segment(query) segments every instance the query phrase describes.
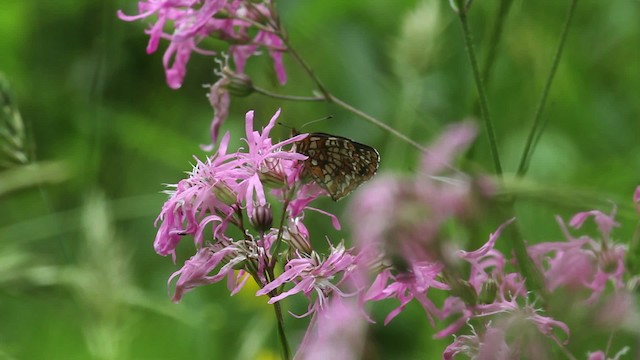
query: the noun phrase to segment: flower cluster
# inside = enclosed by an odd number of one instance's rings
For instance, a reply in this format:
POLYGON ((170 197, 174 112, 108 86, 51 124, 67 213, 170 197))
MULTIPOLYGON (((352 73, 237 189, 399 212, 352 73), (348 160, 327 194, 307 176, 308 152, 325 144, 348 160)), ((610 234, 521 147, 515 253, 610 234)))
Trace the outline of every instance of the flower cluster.
POLYGON ((155 22, 145 31, 149 38, 147 54, 155 53, 162 38, 171 41, 162 58, 168 86, 175 89, 181 88, 186 72, 186 66, 193 52, 205 55, 216 55, 214 51, 203 49, 198 45, 210 36, 230 44, 229 53, 233 56, 237 73, 243 73, 247 59, 256 54, 257 49, 261 46, 268 50, 274 61, 275 70, 279 80, 283 85, 286 81, 286 75, 282 61, 282 53, 285 49, 282 40, 275 33, 275 24, 273 4, 270 0, 257 1, 237 0, 149 0, 138 2, 138 15, 126 15, 123 11, 118 11, 118 18, 127 21, 134 21, 148 18, 155 15, 155 22), (170 27, 170 32, 165 31, 165 27, 170 27))
MULTIPOLYGON (((217 282, 227 277, 230 291, 235 294, 251 276, 261 287, 257 295, 269 295, 271 304, 291 295, 301 292, 311 299, 308 314, 324 307, 327 298, 331 293, 346 296, 337 286, 351 275, 356 259, 344 245, 331 246, 329 255, 324 257, 313 250, 307 229, 303 222, 305 212, 310 202, 326 192, 315 184, 303 182, 303 160, 307 157, 296 152, 293 147, 288 150, 282 149, 305 138, 309 134, 302 134, 274 144, 269 135, 279 115, 279 110, 261 132, 253 130, 254 115, 252 111, 246 114, 246 150, 228 154, 229 133, 223 137, 215 154, 202 161, 198 160, 187 178, 174 185, 157 220, 160 224, 154 245, 156 252, 162 256, 171 255, 175 261, 177 244, 187 235, 192 235, 198 252, 185 262, 184 266, 170 277, 169 282, 177 278, 173 300, 179 302, 186 292, 196 287, 217 282), (283 210, 280 226, 273 228, 272 203, 280 203, 283 210), (274 272, 277 260, 285 257, 284 273, 276 278, 274 272), (289 283, 293 284, 293 288, 281 293, 281 286, 289 283), (287 243, 289 249, 278 251, 279 242, 287 243), (240 229, 240 238, 233 236, 233 229, 240 229), (245 217, 254 229, 245 227, 245 217)), ((333 214, 324 213, 330 216, 335 227, 339 229, 339 223, 333 214)))
POLYGON ((249 79, 244 73, 247 60, 258 53, 260 48, 266 49, 272 58, 276 75, 280 84, 285 85, 287 78, 283 62, 283 57, 286 47, 282 38, 275 6, 271 0, 147 0, 138 3, 138 15, 127 15, 122 11, 118 11, 118 17, 126 22, 152 18, 156 19, 145 32, 150 36, 146 51, 149 55, 157 50, 161 39, 170 41, 162 60, 168 86, 175 90, 182 86, 186 73, 186 66, 193 52, 205 55, 217 55, 216 51, 204 48, 200 45, 209 37, 228 44, 228 53, 233 60, 234 71, 228 63, 229 56, 225 55, 225 60, 217 74, 220 79, 210 87, 209 99, 215 113, 211 125, 211 133, 212 143, 217 143, 220 125, 227 116, 230 101, 229 92, 242 96, 248 95, 253 88, 249 79))

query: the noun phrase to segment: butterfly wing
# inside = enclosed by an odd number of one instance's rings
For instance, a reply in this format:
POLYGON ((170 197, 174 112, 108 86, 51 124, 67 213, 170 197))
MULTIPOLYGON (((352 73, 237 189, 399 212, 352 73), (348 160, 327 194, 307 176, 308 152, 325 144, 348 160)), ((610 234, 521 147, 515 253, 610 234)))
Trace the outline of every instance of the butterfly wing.
POLYGON ((338 200, 355 190, 359 185, 368 180, 377 172, 379 161, 379 154, 375 149, 347 138, 321 133, 312 133, 301 142, 299 152, 309 157, 305 162, 305 172, 311 176, 313 180, 327 191, 333 200, 338 200))

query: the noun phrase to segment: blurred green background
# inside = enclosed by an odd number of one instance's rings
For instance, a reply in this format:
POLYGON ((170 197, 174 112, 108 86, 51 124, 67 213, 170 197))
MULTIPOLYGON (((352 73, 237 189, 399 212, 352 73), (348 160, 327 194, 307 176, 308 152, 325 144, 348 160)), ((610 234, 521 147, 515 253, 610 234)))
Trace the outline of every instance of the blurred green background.
MULTIPOLYGON (((136 1, 7 1, 0 12, 0 70, 11 85, 14 103, 23 117, 27 138, 24 153, 40 167, 4 166, 0 175, 0 359, 276 359, 278 354, 272 310, 264 298, 255 298, 255 285, 231 298, 223 283, 194 290, 178 305, 170 303, 166 284, 168 278, 194 251, 188 240, 179 248, 177 265, 153 252, 154 220, 167 196, 160 193, 166 183, 177 183, 191 167, 192 155, 204 156, 198 145, 207 143, 211 110, 202 85, 215 83, 213 58, 193 54, 184 86, 175 92, 166 86, 161 61, 166 41, 157 54, 146 55, 145 22, 125 23, 116 18, 118 8, 133 15, 136 1)), ((630 196, 640 180, 640 1, 607 2, 590 0, 579 3, 543 118, 548 122, 527 176, 537 190, 517 204, 520 224, 529 242, 562 239, 552 214, 567 216, 593 202, 609 210, 608 199, 621 205, 621 227, 615 237, 627 242, 636 222, 630 196), (585 201, 571 195, 578 190, 588 195, 585 201)), ((445 1, 277 0, 294 45, 334 94, 425 144, 447 124, 473 116, 476 96, 459 22, 445 1)), ((512 2, 488 87, 489 103, 506 172, 514 172, 559 39, 569 1, 512 2)), ((256 94, 232 101, 231 114, 224 125, 238 146, 244 133, 244 112, 255 108, 258 121, 266 122, 278 107, 284 108, 280 120, 293 127, 330 114, 335 118, 304 129, 343 135, 376 147, 383 157, 379 172, 413 172, 418 153, 404 143, 331 104, 282 102, 256 94)), ((418 306, 411 306, 386 328, 380 323, 396 303, 388 301, 372 308, 378 324, 369 330, 378 341, 379 358, 436 359, 451 339, 432 341, 433 332, 418 306)), ((284 90, 277 87, 269 59, 264 56, 250 60, 247 71, 257 85, 287 94, 310 96, 312 84, 290 58, 285 59, 289 80, 284 90)), ((475 44, 483 67, 500 1, 475 1, 470 16, 475 44)), ((474 160, 488 171, 493 170, 483 132, 474 152, 474 160)), ((294 345, 300 340, 308 320, 288 317, 287 330, 294 345)), ((325 217, 309 215, 311 231, 322 243, 329 223, 325 217)), ((336 203, 323 199, 316 205, 344 217, 349 199, 336 203)), ((286 302, 284 308, 301 314, 307 305, 303 299, 286 302)), ((329 234, 332 239, 349 238, 349 228, 329 234)), ((272 135, 285 139, 290 129, 279 126, 272 135)), ((486 224, 489 232, 503 220, 494 218, 486 224)))

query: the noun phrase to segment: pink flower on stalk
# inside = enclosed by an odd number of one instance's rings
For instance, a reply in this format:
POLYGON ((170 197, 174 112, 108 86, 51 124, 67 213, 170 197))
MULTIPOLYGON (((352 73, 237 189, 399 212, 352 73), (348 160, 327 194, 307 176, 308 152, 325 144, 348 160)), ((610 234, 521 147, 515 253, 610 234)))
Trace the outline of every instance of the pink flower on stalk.
POLYGON ((251 1, 243 0, 149 0, 139 2, 138 6, 139 14, 130 16, 118 10, 118 17, 125 21, 134 21, 144 19, 155 15, 157 18, 155 23, 145 31, 150 37, 146 52, 150 54, 157 50, 160 39, 168 39, 170 43, 163 57, 163 63, 169 88, 177 89, 181 87, 186 71, 186 66, 193 51, 205 55, 216 55, 214 51, 202 49, 198 45, 209 36, 234 44, 230 50, 236 60, 236 67, 242 72, 247 58, 255 54, 259 45, 267 48, 274 60, 276 72, 281 83, 286 82, 286 76, 282 63, 282 53, 285 49, 281 39, 274 34, 275 30, 269 31, 260 30, 253 40, 247 36, 248 30, 254 26, 252 22, 264 22, 263 26, 270 27, 272 15, 269 11, 270 0, 264 0, 262 4, 255 4, 251 1), (171 27, 173 31, 165 32, 166 27, 171 27))
POLYGON ((228 217, 233 211, 231 205, 234 199, 229 199, 233 194, 238 176, 235 173, 235 169, 239 164, 234 154, 226 154, 230 134, 226 134, 222 140, 217 152, 204 162, 196 159, 196 164, 189 174, 189 178, 181 180, 178 184, 169 186, 176 189, 166 192, 171 196, 165 203, 156 221, 162 221, 154 243, 155 252, 164 256, 171 254, 175 262, 175 249, 183 235, 195 235, 195 241, 198 246, 203 245, 202 232, 202 227, 210 222, 217 222, 220 230, 224 229, 229 221, 228 217))
POLYGON ((204 162, 196 159, 197 163, 189 174, 189 178, 181 180, 177 185, 170 185, 176 189, 167 193, 172 196, 165 204, 156 222, 162 221, 154 245, 156 252, 164 256, 171 254, 175 258, 175 248, 183 235, 193 235, 197 246, 203 246, 203 232, 207 224, 213 224, 214 238, 219 234, 223 233, 235 212, 239 205, 246 207, 248 214, 252 216, 255 205, 266 205, 263 182, 263 178, 280 179, 278 186, 283 187, 292 186, 285 181, 291 172, 299 172, 299 160, 305 160, 305 156, 292 151, 283 151, 282 147, 304 138, 303 134, 273 145, 268 133, 274 125, 281 110, 278 110, 262 133, 253 130, 253 111, 248 112, 246 118, 247 141, 249 149, 247 153, 226 154, 230 135, 226 134, 223 138, 216 153, 204 162))
POLYGON ((575 228, 580 228, 589 217, 594 219, 602 236, 598 241, 585 236, 574 238, 570 233, 560 218, 556 218, 568 241, 541 243, 529 247, 528 252, 544 273, 546 286, 551 291, 562 286, 574 289, 584 289, 592 292, 586 302, 592 304, 597 301, 609 282, 613 283, 616 289, 624 288, 623 277, 625 270, 624 258, 626 251, 624 246, 615 244, 610 237, 613 226, 619 226, 614 220, 615 209, 610 216, 596 210, 576 214, 570 221, 569 225, 575 228))
POLYGON ((640 215, 640 186, 638 186, 635 191, 633 197, 633 201, 637 211, 640 215))
POLYGON ((437 280, 438 276, 444 267, 438 263, 432 263, 424 261, 411 263, 406 271, 394 275, 388 268, 380 272, 367 292, 364 297, 364 301, 377 301, 392 298, 396 298, 400 301, 400 305, 389 313, 385 319, 384 324, 386 325, 401 312, 411 300, 416 299, 423 307, 427 316, 433 325, 433 316, 440 318, 440 312, 427 296, 428 290, 432 288, 448 290, 449 286, 437 280))
POLYGON ((494 233, 490 234, 489 240, 485 244, 475 251, 469 252, 462 250, 458 252, 458 256, 462 259, 468 262, 471 266, 468 282, 475 291, 476 295, 480 296, 484 285, 493 280, 497 285, 496 299, 500 301, 506 301, 516 296, 526 296, 526 291, 524 281, 518 273, 513 273, 509 274, 505 273, 505 267, 506 261, 504 255, 499 251, 495 249, 496 243, 505 227, 511 224, 516 218, 512 218, 498 227, 494 233))
POLYGON ((238 248, 231 245, 223 248, 214 245, 202 248, 195 255, 185 262, 184 266, 169 277, 169 285, 176 276, 178 278, 172 300, 176 303, 180 301, 185 293, 196 287, 217 282, 226 276, 229 276, 229 286, 232 291, 232 295, 236 293, 242 288, 249 276, 249 274, 241 270, 235 278, 233 267, 246 260, 246 256, 242 255, 238 248), (217 274, 210 276, 209 274, 224 261, 226 257, 228 261, 220 269, 217 274))
POLYGON ((236 68, 239 73, 244 73, 244 69, 247 59, 254 54, 259 46, 262 46, 266 48, 272 58, 277 77, 280 84, 283 85, 287 82, 287 77, 283 62, 283 53, 287 50, 281 38, 272 32, 259 30, 251 45, 236 45, 230 47, 230 53, 232 54, 236 68))
POLYGON ((341 243, 336 246, 330 245, 330 254, 323 261, 315 251, 309 256, 303 256, 289 260, 286 265, 283 273, 256 293, 258 296, 267 294, 285 284, 290 283, 295 284, 292 288, 269 300, 270 305, 289 296, 302 292, 310 301, 308 311, 299 317, 303 317, 316 312, 324 308, 330 294, 337 295, 342 297, 349 296, 337 287, 346 280, 355 267, 355 257, 341 243), (312 296, 315 292, 317 298, 312 301, 312 296))
POLYGON ((264 177, 268 175, 270 179, 279 183, 282 188, 293 184, 287 184, 290 173, 299 171, 299 162, 306 159, 306 156, 292 151, 285 151, 281 148, 306 138, 307 134, 298 135, 273 145, 269 133, 275 125, 281 110, 279 108, 261 133, 253 130, 254 111, 249 111, 246 115, 246 140, 248 147, 247 152, 236 154, 241 165, 238 171, 243 179, 238 184, 237 190, 239 194, 239 199, 246 201, 248 214, 252 214, 254 205, 266 205, 266 199, 263 184, 264 177))

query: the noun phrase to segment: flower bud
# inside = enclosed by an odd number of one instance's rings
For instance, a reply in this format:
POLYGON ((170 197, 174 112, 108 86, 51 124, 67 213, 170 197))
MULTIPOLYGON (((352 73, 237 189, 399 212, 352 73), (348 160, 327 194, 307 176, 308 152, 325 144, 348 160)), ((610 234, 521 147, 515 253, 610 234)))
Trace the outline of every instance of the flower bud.
POLYGON ((225 66, 222 71, 224 76, 227 80, 225 86, 229 93, 233 96, 241 97, 245 97, 249 95, 254 92, 254 87, 252 82, 250 78, 245 74, 235 73, 229 68, 225 66))
POLYGON ((490 304, 494 302, 496 298, 498 292, 498 288, 497 284, 494 280, 490 279, 483 283, 479 296, 478 301, 481 304, 490 304))
POLYGON ((253 227, 259 232, 263 233, 271 228, 273 221, 273 214, 269 203, 265 205, 261 205, 255 206, 251 215, 249 219, 253 227))
POLYGON ((237 203, 237 196, 235 192, 228 186, 222 182, 217 182, 213 188, 213 191, 217 199, 228 205, 233 205, 237 203))
POLYGON ((306 228, 296 219, 291 221, 283 237, 292 248, 306 254, 312 254, 312 247, 308 238, 308 233, 306 228))

